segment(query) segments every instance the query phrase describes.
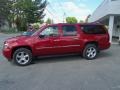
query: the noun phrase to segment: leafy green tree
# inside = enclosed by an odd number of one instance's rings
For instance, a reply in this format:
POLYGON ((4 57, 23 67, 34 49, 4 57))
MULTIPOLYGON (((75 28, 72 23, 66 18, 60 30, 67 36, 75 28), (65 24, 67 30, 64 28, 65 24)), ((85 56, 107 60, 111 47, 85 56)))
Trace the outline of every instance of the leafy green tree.
MULTIPOLYGON (((18 10, 19 11, 17 17, 18 18, 23 18, 18 20, 22 20, 21 23, 23 26, 20 26, 24 28, 30 23, 43 22, 41 21, 44 16, 45 16, 44 11, 47 4, 47 1, 45 0, 43 3, 43 0, 21 0, 17 1, 17 2, 15 6, 18 10)), ((21 25, 16 25, 19 26, 21 25)))
POLYGON ((10 21, 9 15, 10 15, 12 7, 12 0, 0 0, 0 16, 4 19, 8 21, 10 21))
POLYGON ((42 19, 37 21, 41 24, 45 23, 44 22, 44 20, 42 19))
POLYGON ((79 23, 84 23, 84 21, 82 20, 80 20, 79 23))
POLYGON ((66 20, 67 23, 73 24, 78 22, 76 18, 74 17, 67 17, 66 20))
POLYGON ((40 22, 45 15, 44 12, 45 8, 47 4, 47 1, 45 0, 0 0, 0 14, 2 14, 9 22, 10 23, 16 23, 18 30, 24 29, 25 30, 28 24, 31 23, 40 22))
POLYGON ((49 17, 46 21, 47 24, 52 24, 52 21, 49 17))

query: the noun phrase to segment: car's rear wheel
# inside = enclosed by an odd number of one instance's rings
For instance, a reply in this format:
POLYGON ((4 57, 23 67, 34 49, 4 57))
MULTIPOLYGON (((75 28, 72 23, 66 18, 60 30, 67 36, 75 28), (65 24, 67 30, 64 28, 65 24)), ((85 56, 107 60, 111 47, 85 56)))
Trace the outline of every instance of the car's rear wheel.
POLYGON ((92 44, 88 44, 88 46, 87 44, 83 52, 83 57, 88 60, 92 60, 96 58, 98 54, 98 49, 96 45, 92 44))
POLYGON ((25 48, 20 48, 16 50, 13 55, 13 62, 18 65, 20 66, 24 66, 29 65, 32 61, 32 55, 31 51, 25 48))

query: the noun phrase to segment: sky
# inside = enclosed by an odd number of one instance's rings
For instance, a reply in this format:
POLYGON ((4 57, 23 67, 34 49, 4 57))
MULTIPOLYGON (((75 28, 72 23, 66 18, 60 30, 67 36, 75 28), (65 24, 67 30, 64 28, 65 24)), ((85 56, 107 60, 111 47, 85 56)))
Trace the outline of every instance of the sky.
POLYGON ((53 19, 54 23, 62 23, 65 19, 67 17, 75 17, 79 20, 77 21, 84 20, 85 20, 88 15, 93 13, 98 6, 104 1, 102 0, 48 0, 48 4, 46 9, 45 12, 46 16, 45 17, 45 21, 48 17, 49 18, 53 19))

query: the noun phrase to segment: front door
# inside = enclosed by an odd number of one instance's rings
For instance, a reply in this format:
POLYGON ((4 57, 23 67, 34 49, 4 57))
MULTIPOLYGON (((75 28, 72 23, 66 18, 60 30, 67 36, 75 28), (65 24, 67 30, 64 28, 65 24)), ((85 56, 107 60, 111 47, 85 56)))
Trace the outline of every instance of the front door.
POLYGON ((41 31, 43 32, 40 32, 39 39, 38 37, 36 44, 35 42, 36 45, 35 46, 37 55, 41 56, 42 54, 42 56, 45 55, 51 55, 55 53, 53 47, 54 49, 53 44, 54 46, 53 41, 53 37, 58 37, 58 27, 56 26, 50 26, 48 27, 41 31))

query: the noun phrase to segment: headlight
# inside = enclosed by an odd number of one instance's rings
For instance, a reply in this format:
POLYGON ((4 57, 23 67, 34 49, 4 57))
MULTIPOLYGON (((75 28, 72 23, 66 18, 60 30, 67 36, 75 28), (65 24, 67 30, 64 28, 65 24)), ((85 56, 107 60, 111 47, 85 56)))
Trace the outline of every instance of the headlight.
POLYGON ((8 45, 8 43, 3 44, 7 47, 8 45))
POLYGON ((4 48, 9 48, 9 45, 6 41, 4 44, 4 48))

